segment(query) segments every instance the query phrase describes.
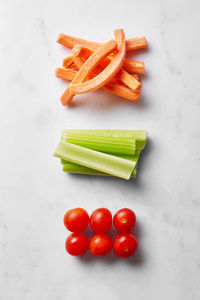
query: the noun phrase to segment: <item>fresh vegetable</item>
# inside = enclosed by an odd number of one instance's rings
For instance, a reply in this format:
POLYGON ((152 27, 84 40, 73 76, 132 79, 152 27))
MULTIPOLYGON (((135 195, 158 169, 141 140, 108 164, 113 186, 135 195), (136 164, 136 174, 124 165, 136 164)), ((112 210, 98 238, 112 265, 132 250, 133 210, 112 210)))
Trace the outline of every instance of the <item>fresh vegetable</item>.
MULTIPOLYGON (((132 60, 128 58, 125 58, 122 67, 127 71, 133 73, 141 74, 145 74, 145 69, 144 62, 132 60)), ((78 45, 75 45, 72 49, 73 56, 74 62, 77 68, 79 69, 81 67, 78 65, 76 65, 75 60, 76 58, 80 58, 82 62, 82 64, 87 60, 94 51, 86 47, 78 45)), ((104 69, 109 64, 113 57, 112 55, 109 56, 103 59, 99 62, 99 66, 103 68, 104 69)), ((67 59, 71 60, 72 58, 72 56, 71 56, 67 59)))
POLYGON ((139 90, 142 86, 142 85, 137 79, 122 68, 121 69, 118 74, 119 80, 122 82, 127 86, 134 91, 135 91, 139 90))
POLYGON ((129 58, 125 58, 126 52, 131 50, 135 50, 147 47, 147 43, 146 38, 135 38, 125 41, 124 33, 122 29, 118 30, 115 30, 116 43, 112 40, 104 44, 96 43, 73 37, 62 34, 58 37, 58 42, 68 47, 73 48, 72 50, 73 56, 70 56, 64 59, 62 67, 67 68, 66 72, 61 68, 56 69, 56 76, 65 80, 72 81, 61 97, 61 101, 63 105, 69 104, 73 98, 75 94, 79 94, 93 91, 97 89, 102 88, 109 92, 132 101, 138 101, 139 99, 142 85, 137 74, 144 74, 145 72, 144 63, 131 60, 129 58), (114 48, 117 42, 117 50, 114 48))
MULTIPOLYGON (((65 172, 79 174, 91 175, 106 176, 112 176, 110 175, 105 173, 89 168, 76 164, 72 163, 67 161, 61 160, 61 162, 63 165, 63 171, 65 172)), ((137 170, 137 166, 136 166, 133 171, 130 177, 131 178, 135 178, 136 176, 137 170)))
POLYGON ((55 150, 54 156, 58 157, 62 159, 94 169, 114 176, 119 177, 126 179, 129 179, 136 165, 135 161, 132 161, 111 155, 107 154, 97 151, 92 150, 79 146, 65 142, 61 141, 57 147, 56 152, 55 150))
POLYGON ((69 130, 69 131, 65 130, 67 131, 63 131, 62 138, 63 141, 78 145, 90 149, 107 153, 114 154, 119 154, 132 156, 135 155, 136 145, 136 140, 131 136, 123 136, 123 134, 118 134, 114 132, 110 132, 109 136, 104 133, 101 134, 100 131, 98 134, 94 133, 93 136, 90 131, 87 135, 87 131, 84 135, 83 131, 82 134, 76 133, 74 130, 73 132, 69 130))
POLYGON ((79 232, 86 228, 88 224, 88 214, 85 209, 81 208, 75 208, 68 211, 65 215, 64 220, 64 224, 66 228, 74 233, 69 236, 66 240, 65 246, 68 253, 75 256, 79 256, 84 254, 87 251, 89 243, 89 248, 91 253, 96 256, 103 256, 110 252, 113 245, 113 249, 116 255, 123 257, 128 257, 134 254, 137 248, 137 242, 136 237, 132 234, 128 233, 132 228, 135 225, 136 219, 135 213, 131 210, 127 208, 120 209, 114 216, 113 221, 115 228, 124 233, 117 234, 114 239, 113 244, 111 238, 104 232, 108 232, 112 225, 112 215, 110 211, 106 208, 100 208, 95 210, 91 215, 89 221, 91 229, 97 233, 91 238, 89 242, 87 237, 79 232))
MULTIPOLYGON (((56 41, 66 47, 73 48, 76 44, 90 48, 91 50, 95 50, 99 48, 102 44, 100 43, 93 42, 67 35, 61 33, 56 41)), ((126 51, 130 51, 135 50, 142 49, 147 47, 147 41, 145 37, 142 37, 138 38, 134 38, 126 40, 126 51)))
POLYGON ((66 250, 70 255, 75 256, 80 256, 84 254, 87 251, 88 247, 89 244, 88 239, 84 234, 80 233, 73 233, 66 239, 65 246, 66 250))
POLYGON ((92 91, 103 86, 109 82, 117 73, 120 69, 122 65, 125 58, 126 52, 125 40, 125 36, 123 30, 115 30, 114 34, 115 34, 116 41, 117 45, 117 51, 109 65, 100 73, 96 76, 94 78, 82 83, 72 83, 70 86, 70 92, 75 94, 79 93, 83 93, 87 92, 92 91))
POLYGON ((60 158, 63 165, 63 171, 66 172, 106 176, 115 176, 127 179, 136 177, 137 166, 140 153, 145 146, 147 139, 147 131, 121 130, 63 130, 62 134, 61 141, 56 150, 54 155, 60 158))
MULTIPOLYGON (((109 92, 122 97, 133 101, 137 101, 139 98, 140 94, 138 93, 136 93, 129 88, 119 83, 115 82, 110 82, 104 86, 103 85, 103 89, 109 92)), ((68 80, 69 81, 73 79, 77 73, 77 71, 69 69, 57 68, 55 73, 58 78, 60 78, 64 80, 68 80)))
POLYGON ((112 248, 112 241, 110 237, 108 235, 104 234, 96 234, 90 239, 89 246, 90 251, 93 255, 98 256, 104 256, 110 252, 112 248))
POLYGON ((128 39, 126 42, 126 51, 129 52, 129 51, 142 49, 147 47, 147 41, 145 37, 138 38, 138 37, 136 38, 128 39))
POLYGON ((140 96, 140 94, 139 92, 137 93, 132 90, 129 88, 119 83, 113 82, 109 82, 108 84, 103 87, 103 89, 119 96, 123 98, 128 99, 132 101, 138 101, 140 96))
POLYGON ((88 225, 89 221, 89 216, 87 212, 82 208, 75 208, 68 211, 67 212, 64 216, 64 224, 65 226, 69 231, 77 233, 82 231, 85 230, 88 225))
POLYGON ((110 211, 108 209, 104 208, 101 208, 97 209, 91 214, 89 222, 91 229, 98 233, 104 233, 108 231, 112 225, 112 215, 110 211))
MULTIPOLYGON (((138 76, 132 75, 128 73, 125 69, 121 68, 121 69, 115 77, 115 80, 119 80, 120 81, 126 85, 131 89, 135 91, 141 88, 143 86, 142 85, 139 81, 139 80, 138 76)), ((94 56, 95 54, 88 48, 82 47, 79 45, 75 45, 73 49, 72 48, 72 52, 74 56, 74 63, 78 69, 85 63, 86 65, 88 62, 88 61, 92 55, 92 52, 94 56), (85 62, 86 60, 87 62, 87 63, 85 62)), ((112 61, 112 57, 107 57, 103 60, 99 61, 99 66, 103 68, 107 67, 108 64, 112 61)))
POLYGON ((137 61, 131 60, 127 58, 126 57, 123 64, 123 68, 127 71, 131 73, 141 74, 145 74, 145 67, 144 62, 137 61))
POLYGON ((63 67, 67 68, 72 67, 74 67, 74 61, 73 56, 70 56, 63 59, 63 67))
POLYGON ((122 257, 128 257, 132 256, 135 252, 138 244, 136 239, 134 235, 129 233, 119 233, 115 238, 113 242, 113 249, 116 255, 122 257))
MULTIPOLYGON (((101 151, 102 144, 107 143, 107 139, 111 145, 110 147, 113 147, 112 143, 118 140, 118 145, 114 145, 118 149, 114 153, 125 154, 123 155, 133 154, 126 144, 130 143, 130 147, 139 150, 143 150, 146 144, 148 136, 148 132, 144 130, 99 130, 77 129, 73 129, 69 130, 63 130, 62 135, 62 140, 95 150, 101 151), (121 147, 121 144, 124 144, 124 149, 120 151, 121 147), (94 149, 93 147, 94 143, 96 145, 94 149), (134 144, 133 142, 134 139, 134 144)), ((109 151, 109 147, 107 145, 106 151, 109 151)), ((112 153, 114 152, 106 152, 108 153, 112 153)))
MULTIPOLYGON (((74 57, 79 57, 84 59, 84 61, 88 59, 96 50, 92 50, 89 48, 82 46, 78 44, 75 44, 72 49, 73 57, 73 61, 74 59, 74 57)), ((100 60, 100 64, 102 63, 100 60)), ((98 50, 100 48, 99 46, 98 50)))
POLYGON ((117 212, 114 216, 113 221, 113 223, 116 229, 121 232, 129 232, 134 226, 136 222, 136 218, 135 213, 131 210, 127 208, 123 208, 118 211, 117 212))
POLYGON ((57 68, 55 74, 57 77, 62 79, 65 80, 69 81, 73 80, 74 76, 75 77, 77 73, 77 71, 71 69, 57 68))
POLYGON ((72 100, 74 92, 70 89, 73 85, 82 83, 95 68, 98 64, 100 60, 112 52, 116 47, 116 43, 114 40, 110 40, 110 41, 104 44, 94 52, 82 66, 79 71, 73 79, 70 85, 64 93, 61 98, 61 102, 64 104, 67 104, 72 100))

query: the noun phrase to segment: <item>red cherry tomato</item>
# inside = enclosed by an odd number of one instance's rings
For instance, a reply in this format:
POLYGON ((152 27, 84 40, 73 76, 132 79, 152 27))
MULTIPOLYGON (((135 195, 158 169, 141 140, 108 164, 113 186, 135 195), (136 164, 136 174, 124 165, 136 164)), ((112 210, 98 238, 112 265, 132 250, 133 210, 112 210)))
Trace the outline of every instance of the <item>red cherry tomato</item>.
POLYGON ((132 229, 136 222, 136 217, 135 213, 131 210, 127 208, 123 208, 116 212, 113 219, 113 223, 116 229, 121 232, 128 232, 132 229))
POLYGON ((122 257, 129 257, 135 253, 138 244, 136 239, 135 236, 129 233, 119 233, 115 238, 113 244, 113 249, 116 255, 122 257))
POLYGON ((89 216, 87 212, 82 208, 75 208, 68 211, 67 212, 64 217, 64 224, 69 231, 79 233, 77 232, 82 232, 88 225, 89 220, 89 216))
POLYGON ((69 235, 67 239, 66 238, 65 247, 67 252, 71 255, 76 256, 80 256, 84 254, 87 251, 89 242, 88 243, 88 239, 84 234, 80 233, 74 233, 70 235, 69 235))
POLYGON ((110 228, 112 224, 112 217, 111 213, 108 209, 104 208, 99 208, 94 211, 90 217, 90 226, 95 232, 99 233, 103 233, 107 232, 110 228))
POLYGON ((96 256, 103 256, 107 254, 111 251, 112 247, 112 241, 110 237, 108 235, 104 234, 95 234, 91 239, 89 243, 89 248, 91 253, 96 256))

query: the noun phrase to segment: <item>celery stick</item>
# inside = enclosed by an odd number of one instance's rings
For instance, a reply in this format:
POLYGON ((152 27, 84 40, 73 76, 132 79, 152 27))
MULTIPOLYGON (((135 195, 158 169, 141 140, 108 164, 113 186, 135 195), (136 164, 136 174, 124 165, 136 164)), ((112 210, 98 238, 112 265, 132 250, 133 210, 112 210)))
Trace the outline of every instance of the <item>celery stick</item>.
MULTIPOLYGON (((80 174, 94 175, 103 176, 112 176, 110 175, 93 169, 78 165, 78 164, 73 163, 65 161, 65 163, 63 165, 63 171, 66 172, 80 174)), ((136 176, 136 169, 138 168, 134 168, 134 169, 131 175, 131 178, 135 178, 136 176)))
MULTIPOLYGON (((141 152, 139 151, 137 151, 135 155, 125 156, 127 155, 120 155, 116 154, 113 156, 115 156, 129 160, 131 160, 137 162, 138 159, 141 152)), ((61 163, 64 165, 65 164, 69 162, 67 161, 63 159, 61 159, 61 163)), ((71 162, 70 162, 71 164, 75 164, 71 162)))
POLYGON ((84 174, 93 175, 106 176, 110 176, 110 175, 93 169, 73 163, 69 162, 65 162, 67 163, 63 164, 63 171, 66 172, 73 173, 84 174))
POLYGON ((109 149, 109 144, 112 145, 111 150, 112 151, 113 147, 116 151, 112 153, 127 154, 125 155, 133 154, 133 152, 130 152, 130 146, 132 150, 133 149, 142 150, 146 143, 148 134, 147 131, 138 130, 63 130, 62 137, 63 140, 79 145, 96 150, 107 152, 109 149), (101 143, 104 143, 103 146, 101 146, 101 143), (95 149, 91 148, 95 146, 95 149), (102 149, 97 147, 103 147, 102 149), (135 141, 133 146, 133 141, 135 141), (128 147, 127 142, 129 145, 128 147), (119 149, 118 147, 119 144, 119 149), (112 143, 113 142, 113 146, 112 143))
POLYGON ((84 136, 75 135, 68 133, 70 134, 63 135, 62 140, 64 141, 90 149, 106 153, 113 154, 117 154, 134 155, 136 146, 136 141, 131 137, 122 137, 120 138, 116 136, 110 136, 90 135, 82 135, 84 136))
MULTIPOLYGON (((107 176, 111 176, 108 174, 106 174, 96 170, 79 165, 65 160, 61 159, 61 163, 63 166, 63 171, 65 172, 82 174, 107 176)), ((139 159, 140 151, 136 151, 136 154, 133 156, 119 155, 115 155, 117 156, 126 159, 135 161, 137 165, 139 159)), ((135 178, 136 176, 136 167, 135 167, 131 175, 131 178, 135 178)))
MULTIPOLYGON (((94 175, 107 176, 111 176, 108 174, 106 174, 96 170, 79 165, 65 160, 61 159, 61 163, 63 166, 63 171, 65 172, 83 174, 94 175)), ((137 151, 135 155, 133 156, 119 155, 119 157, 126 159, 135 161, 137 165, 139 159, 140 151, 137 151)), ((133 171, 131 175, 131 178, 135 178, 136 176, 136 172, 137 166, 136 166, 133 171)), ((116 156, 118 156, 117 154, 116 156)))
POLYGON ((92 150, 79 146, 61 141, 58 146, 53 156, 55 156, 68 161, 93 169, 118 177, 121 177, 125 179, 129 179, 132 172, 135 166, 136 166, 136 162, 107 154, 92 150))

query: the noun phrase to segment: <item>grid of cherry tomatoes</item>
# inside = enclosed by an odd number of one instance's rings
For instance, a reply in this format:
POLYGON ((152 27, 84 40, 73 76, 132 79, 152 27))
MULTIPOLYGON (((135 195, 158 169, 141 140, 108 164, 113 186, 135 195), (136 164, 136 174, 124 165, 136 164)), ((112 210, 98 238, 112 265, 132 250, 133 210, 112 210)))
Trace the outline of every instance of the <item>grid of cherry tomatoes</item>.
POLYGON ((85 209, 81 208, 75 208, 66 212, 64 219, 64 224, 67 229, 73 233, 66 238, 65 246, 66 250, 70 255, 77 256, 81 256, 89 249, 92 254, 96 256, 104 256, 110 252, 112 248, 117 256, 124 257, 128 257, 132 256, 135 252, 137 248, 138 243, 136 238, 130 231, 134 226, 136 222, 136 217, 135 213, 131 210, 127 208, 123 208, 116 212, 113 218, 110 211, 106 208, 99 208, 94 211, 93 212, 90 217, 85 209), (116 229, 120 232, 115 237, 113 241, 107 233, 113 224, 116 229), (88 227, 88 224, 95 233, 89 241, 88 237, 82 232, 88 227))

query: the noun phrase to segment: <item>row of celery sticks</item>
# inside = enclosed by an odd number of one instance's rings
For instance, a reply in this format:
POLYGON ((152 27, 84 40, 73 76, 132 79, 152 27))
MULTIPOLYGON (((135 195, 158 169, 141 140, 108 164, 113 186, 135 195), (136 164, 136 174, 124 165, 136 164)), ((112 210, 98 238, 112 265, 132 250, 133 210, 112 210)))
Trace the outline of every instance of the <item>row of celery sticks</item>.
POLYGON ((139 130, 141 131, 135 130, 63 130, 60 143, 59 143, 53 156, 60 157, 64 172, 93 175, 112 176, 120 177, 126 179, 135 178, 136 176, 138 160, 141 152, 144 148, 146 144, 148 135, 147 131, 139 130))

